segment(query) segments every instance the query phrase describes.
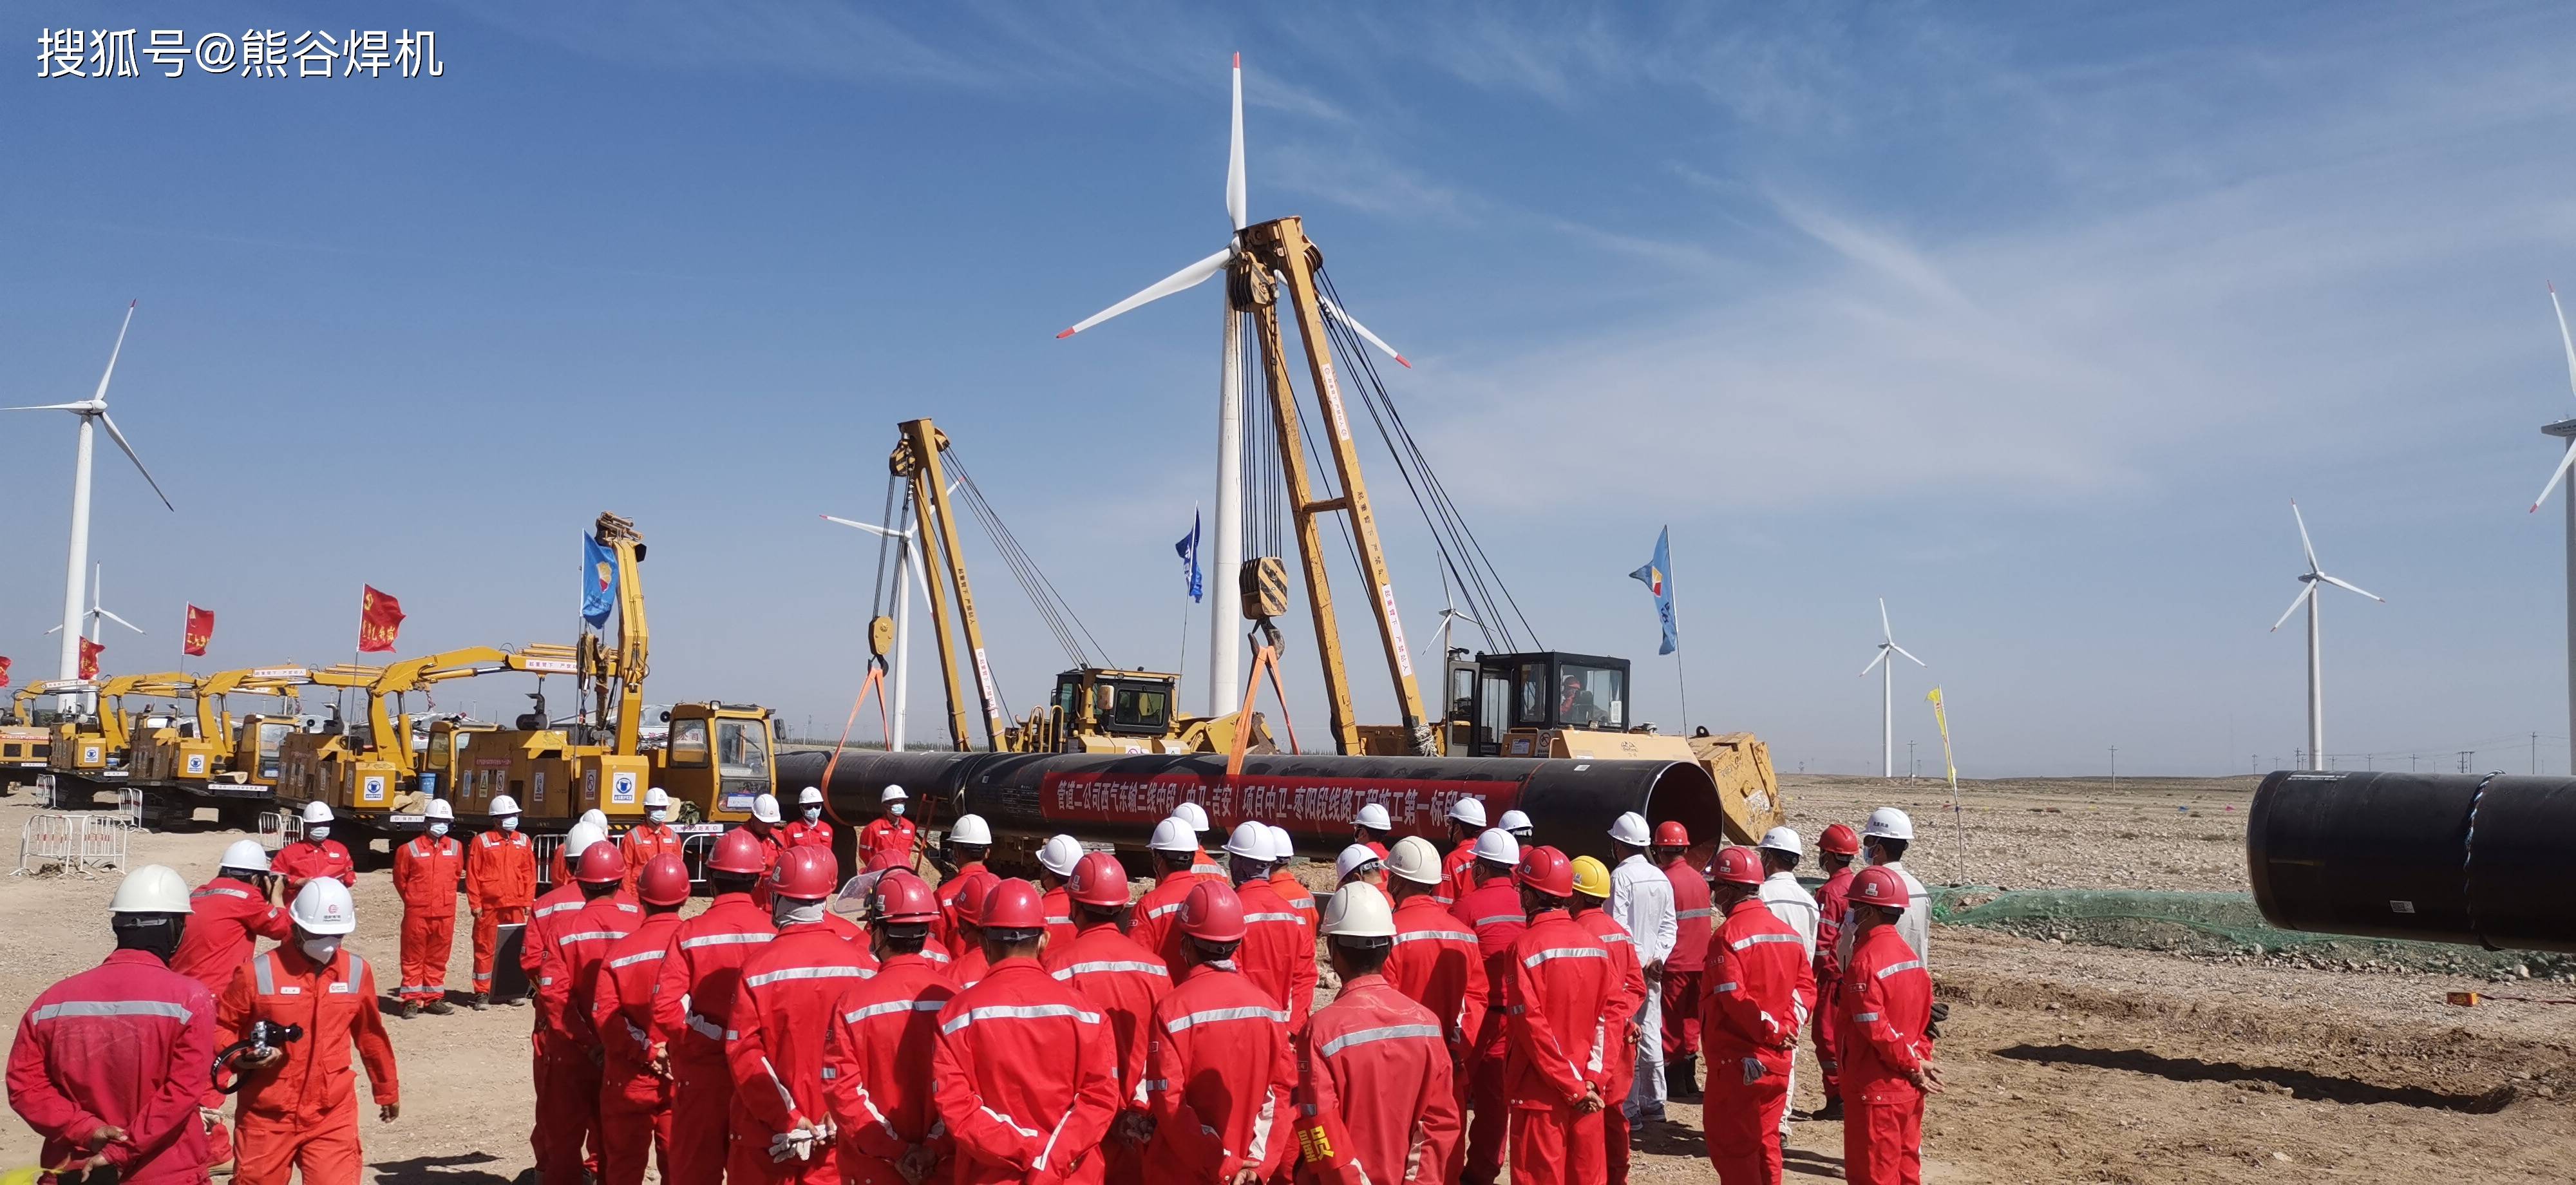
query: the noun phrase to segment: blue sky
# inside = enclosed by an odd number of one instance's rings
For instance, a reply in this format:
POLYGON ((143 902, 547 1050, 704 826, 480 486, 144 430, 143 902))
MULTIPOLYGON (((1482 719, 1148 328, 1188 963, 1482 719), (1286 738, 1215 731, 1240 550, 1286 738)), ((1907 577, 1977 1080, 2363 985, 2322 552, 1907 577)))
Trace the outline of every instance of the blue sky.
MULTIPOLYGON (((1389 382, 1546 643, 1637 658, 1641 715, 1679 721, 1649 602, 1627 575, 1670 523, 1694 723, 1762 733, 1785 768, 1876 768, 1875 597, 1887 596, 1900 641, 1933 665, 1900 674, 1898 736, 1938 748, 1922 691, 1946 686, 1965 775, 2097 772, 2240 772, 2302 743, 2303 653, 2296 628, 2266 634, 2302 570, 2287 502, 2299 498, 2329 569, 2390 599, 2327 601, 2329 751, 2478 755, 2479 766, 2567 768, 2559 510, 2523 513, 2556 454, 2535 428, 2576 411, 2542 284, 2576 278, 2576 169, 2565 151, 2576 15, 2548 6, 1311 6, 1265 15, 1152 4, 889 8, 672 2, 381 6, 367 23, 438 30, 443 79, 36 78, 37 29, 97 20, 86 5, 5 4, 20 47, 0 136, 20 165, 0 204, 0 383, 11 404, 79 399, 95 383, 125 301, 142 300, 110 403, 179 508, 167 513, 117 457, 101 457, 94 539, 114 608, 153 634, 110 639, 110 669, 169 666, 185 601, 221 614, 211 667, 345 658, 363 581, 404 599, 404 650, 570 638, 579 534, 602 508, 633 516, 650 539, 655 699, 725 697, 837 722, 855 686, 875 552, 816 514, 876 515, 895 420, 929 414, 955 435, 993 501, 1120 663, 1168 667, 1180 638, 1172 542, 1210 491, 1217 294, 1211 286, 1058 342, 1054 331, 1223 243, 1227 55, 1244 52, 1252 216, 1304 215, 1350 308, 1416 362, 1389 382)), ((0 467, 9 487, 0 641, 21 677, 50 675, 71 453, 69 416, 0 417, 0 467)), ((1064 662, 987 545, 970 544, 1004 691, 1024 711, 1064 662)), ((1382 456, 1369 454, 1410 632, 1427 638, 1440 600, 1425 533, 1382 456)), ((137 4, 118 22, 204 31, 310 27, 314 7, 137 4)), ((1303 620, 1288 665, 1298 720, 1322 726, 1303 620)), ((1392 717, 1366 652, 1355 658, 1365 719, 1392 717)), ((494 705, 518 689, 488 680, 444 698, 494 705)), ((923 690, 914 735, 937 735, 936 694, 923 690)))

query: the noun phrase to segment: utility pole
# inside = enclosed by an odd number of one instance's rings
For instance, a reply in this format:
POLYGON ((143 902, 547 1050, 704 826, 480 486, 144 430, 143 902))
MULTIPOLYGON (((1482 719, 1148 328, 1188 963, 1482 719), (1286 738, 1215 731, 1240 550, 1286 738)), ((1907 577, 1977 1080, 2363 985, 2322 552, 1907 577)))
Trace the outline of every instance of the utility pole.
POLYGON ((2304 749, 2294 748, 2294 755, 2293 768, 2303 769, 2308 768, 2304 749))
POLYGON ((2417 754, 2409 753, 2409 769, 2410 773, 2417 772, 2417 754))
POLYGON ((2536 731, 2531 734, 2531 773, 2536 776, 2537 770, 2537 735, 2536 731))
POLYGON ((2109 746, 2110 760, 2111 788, 2115 792, 2117 788, 2117 769, 2116 765, 2117 745, 2109 746))
POLYGON ((2467 774, 2470 770, 2473 751, 2458 751, 2458 773, 2467 774))
POLYGON ((1917 741, 1909 740, 1908 744, 1909 762, 1909 780, 1914 780, 1920 770, 1915 755, 1917 741))

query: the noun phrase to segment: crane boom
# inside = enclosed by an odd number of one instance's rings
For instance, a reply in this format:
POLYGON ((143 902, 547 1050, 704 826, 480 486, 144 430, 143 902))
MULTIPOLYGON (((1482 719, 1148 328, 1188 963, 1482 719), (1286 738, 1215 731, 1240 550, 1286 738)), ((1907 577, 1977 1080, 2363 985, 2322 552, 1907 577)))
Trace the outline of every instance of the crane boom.
POLYGON ((959 751, 971 750, 952 638, 945 585, 952 585, 968 654, 973 664, 978 701, 983 712, 987 748, 1001 750, 1007 726, 993 681, 959 538, 941 456, 949 441, 926 417, 899 424, 901 437, 889 460, 892 474, 909 482, 915 505, 922 511, 920 541, 933 584, 930 606, 949 712, 952 746, 959 751))

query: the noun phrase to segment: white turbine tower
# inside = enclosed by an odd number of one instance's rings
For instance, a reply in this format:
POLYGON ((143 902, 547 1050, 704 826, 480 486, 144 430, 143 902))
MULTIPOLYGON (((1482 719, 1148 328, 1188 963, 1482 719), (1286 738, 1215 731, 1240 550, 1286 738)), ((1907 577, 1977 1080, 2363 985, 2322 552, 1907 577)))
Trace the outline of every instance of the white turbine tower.
POLYGON ((915 590, 926 600, 932 597, 918 551, 918 524, 899 530, 830 515, 821 515, 827 521, 901 542, 896 571, 897 601, 893 612, 896 635, 892 663, 890 751, 903 752, 908 698, 909 642, 911 606, 915 590))
POLYGON ((2308 661, 2308 768, 2312 770, 2326 769, 2322 750, 2324 743, 2318 590, 2319 584, 2330 584, 2383 603, 2385 599, 2321 571, 2301 513, 2294 500, 2292 504, 2309 570, 2298 577, 2304 587, 2272 628, 2274 632, 2304 605, 2308 611, 2307 647, 2308 661))
MULTIPOLYGON (((1250 310, 1235 307, 1231 293, 1226 296, 1218 408, 1217 482, 1210 572, 1221 582, 1233 582, 1242 563, 1242 486, 1241 457, 1246 389, 1243 350, 1249 335, 1250 310)), ((1202 284, 1238 264, 1240 233, 1248 224, 1240 53, 1233 56, 1231 123, 1226 205, 1234 232, 1223 248, 1057 334, 1064 339, 1143 305, 1202 284)), ((1238 706, 1243 643, 1237 632, 1237 618, 1220 599, 1210 614, 1211 643, 1207 695, 1209 716, 1229 714, 1238 706)), ((1327 300, 1322 310, 1409 369, 1410 365, 1401 354, 1327 300)))
MULTIPOLYGON (((2569 693, 2571 769, 2576 769, 2576 496, 2561 500, 2565 507, 2564 547, 2567 582, 2569 693)), ((2561 438, 2567 443, 2561 460, 2530 509, 2535 513, 2576 463, 2576 417, 2548 424, 2541 429, 2545 435, 2561 438)), ((2556 314, 2569 369, 2571 390, 2576 390, 2576 338, 2571 338, 2561 304, 2552 283, 2549 289, 2553 309, 2556 314)))
MULTIPOLYGON (((89 565, 88 556, 94 425, 103 426, 114 443, 124 452, 169 509, 175 510, 108 414, 106 396, 135 304, 131 302, 105 371, 91 399, 71 403, 4 408, 0 411, 33 410, 62 410, 75 414, 79 421, 75 465, 69 549, 62 624, 57 627, 62 634, 58 678, 69 681, 77 678, 83 583, 79 578, 79 569, 89 565)), ((64 694, 58 706, 67 711, 75 708, 76 694, 64 694)))
POLYGON ((1874 669, 1882 672, 1883 777, 1893 778, 1892 674, 1894 669, 1891 655, 1901 655, 1919 666, 1929 666, 1894 642, 1883 597, 1879 599, 1883 638, 1876 655, 1860 674, 1863 678, 1874 669))

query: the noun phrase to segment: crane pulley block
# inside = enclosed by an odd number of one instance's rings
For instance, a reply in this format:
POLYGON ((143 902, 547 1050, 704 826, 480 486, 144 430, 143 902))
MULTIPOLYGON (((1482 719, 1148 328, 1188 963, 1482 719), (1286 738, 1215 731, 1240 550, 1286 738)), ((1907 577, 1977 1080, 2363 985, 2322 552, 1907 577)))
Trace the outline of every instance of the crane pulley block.
POLYGON ((1247 620, 1262 621, 1284 616, 1289 610, 1287 574, 1283 558, 1273 556, 1259 556, 1245 561, 1239 572, 1239 590, 1242 614, 1247 620))

